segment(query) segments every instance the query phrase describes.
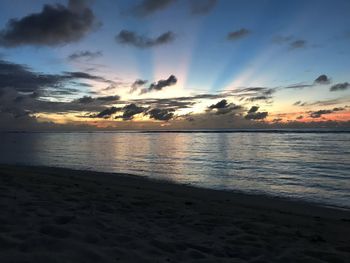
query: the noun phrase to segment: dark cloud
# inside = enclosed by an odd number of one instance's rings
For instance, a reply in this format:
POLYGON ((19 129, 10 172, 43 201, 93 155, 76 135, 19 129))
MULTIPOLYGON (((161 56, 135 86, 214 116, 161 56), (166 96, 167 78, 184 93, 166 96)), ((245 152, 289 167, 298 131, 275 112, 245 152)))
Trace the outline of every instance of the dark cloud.
POLYGON ((118 112, 119 110, 120 112, 120 108, 115 107, 112 107, 108 108, 104 110, 97 114, 97 115, 91 117, 100 118, 110 118, 111 116, 112 115, 118 112))
POLYGON ((117 87, 115 84, 112 84, 108 85, 105 89, 104 87, 103 91, 108 91, 116 89, 117 87))
POLYGON ((258 106, 253 106, 249 109, 248 114, 257 112, 259 108, 258 106))
POLYGON ((309 84, 305 84, 299 83, 301 84, 294 84, 289 86, 283 87, 286 89, 301 89, 311 87, 312 87, 314 86, 309 84))
POLYGON ((264 119, 268 116, 268 112, 258 112, 259 107, 257 106, 252 106, 248 111, 245 117, 245 119, 250 120, 260 120, 264 119))
POLYGON ((279 44, 283 44, 288 43, 293 40, 293 36, 277 36, 273 38, 272 41, 274 43, 279 44))
POLYGON ((263 96, 259 96, 247 98, 247 101, 253 102, 263 100, 267 100, 272 98, 269 96, 261 95, 263 96))
POLYGON ((312 84, 308 84, 300 83, 289 85, 290 86, 280 87, 283 89, 301 89, 306 88, 313 87, 316 85, 323 85, 330 84, 331 82, 330 78, 327 75, 323 74, 316 78, 312 84))
POLYGON ((304 116, 300 115, 295 118, 298 120, 303 119, 303 117, 304 116))
POLYGON ((302 106, 325 106, 336 105, 340 104, 349 103, 350 101, 350 97, 348 96, 342 96, 342 97, 334 99, 330 99, 326 100, 311 102, 305 102, 299 105, 302 106))
POLYGON ((276 118, 271 121, 275 122, 280 122, 284 119, 280 118, 276 118))
POLYGON ((116 37, 116 41, 122 44, 129 45, 139 48, 150 48, 156 46, 163 45, 174 41, 175 39, 175 35, 173 32, 169 31, 162 34, 157 37, 153 38, 152 38, 137 34, 136 32, 126 30, 122 30, 116 37))
POLYGON ((269 103, 272 103, 273 94, 277 91, 277 88, 257 87, 249 87, 247 88, 242 88, 233 90, 231 96, 235 96, 239 98, 239 102, 240 101, 246 100, 248 102, 252 102, 261 100, 265 100, 269 103))
POLYGON ((301 104, 303 102, 299 101, 295 101, 297 102, 293 103, 294 106, 297 106, 301 104))
POLYGON ((214 8, 217 3, 217 0, 191 0, 190 3, 190 10, 192 14, 197 15, 207 14, 209 12, 214 8))
POLYGON ((323 74, 321 75, 315 79, 314 83, 317 84, 325 85, 326 84, 330 84, 331 81, 330 80, 327 76, 328 75, 323 74))
POLYGON ((152 14, 158 11, 162 10, 166 8, 171 4, 175 2, 177 0, 142 0, 138 5, 134 6, 130 12, 132 14, 138 17, 144 17, 152 14))
POLYGON ((174 109, 163 109, 156 108, 149 110, 146 114, 150 116, 150 118, 157 120, 167 121, 173 118, 174 116, 174 109))
POLYGON ((169 108, 180 109, 189 108, 195 104, 197 102, 193 101, 192 101, 191 97, 180 97, 176 98, 172 98, 154 99, 155 98, 147 99, 138 99, 132 101, 143 105, 149 105, 153 107, 154 108, 169 108))
POLYGON ((277 36, 272 39, 272 41, 273 43, 281 45, 288 45, 289 49, 291 50, 305 48, 307 45, 307 41, 302 39, 297 39, 293 36, 277 36))
POLYGON ((145 80, 144 80, 139 79, 135 80, 131 86, 131 88, 129 92, 129 93, 133 93, 134 92, 140 87, 146 84, 149 81, 145 80))
POLYGON ((220 109, 227 108, 229 105, 226 99, 224 99, 220 101, 219 102, 208 107, 208 108, 213 109, 220 109))
POLYGON ((111 84, 115 84, 115 82, 111 80, 107 79, 103 77, 84 72, 77 71, 75 72, 64 72, 64 75, 60 76, 62 80, 67 79, 65 80, 83 79, 91 80, 95 81, 108 83, 111 84))
POLYGON ((89 60, 102 56, 102 52, 100 51, 93 52, 91 51, 78 51, 80 52, 75 52, 68 56, 68 59, 73 61, 75 60, 84 59, 89 60))
POLYGON ((114 95, 112 96, 103 96, 95 98, 97 100, 105 102, 112 102, 120 100, 120 96, 118 95, 114 95))
POLYGON ((299 40, 292 41, 289 45, 289 47, 291 50, 296 49, 298 49, 305 48, 307 43, 306 40, 299 39, 299 40))
POLYGON ((127 105, 122 108, 123 114, 120 116, 115 117, 118 118, 122 118, 124 120, 129 120, 133 119, 134 115, 138 114, 143 113, 147 110, 147 108, 138 106, 137 105, 132 103, 132 104, 127 105))
POLYGON ((96 97, 94 98, 90 96, 85 96, 76 100, 79 103, 86 104, 98 102, 103 103, 111 103, 120 100, 120 96, 116 95, 112 96, 106 96, 96 97))
POLYGON ((330 89, 330 91, 342 91, 350 88, 350 84, 347 82, 343 82, 345 83, 340 83, 333 85, 330 89))
POLYGON ((42 12, 31 14, 20 19, 13 19, 9 20, 5 28, 0 31, 0 45, 8 47, 14 47, 22 45, 47 45, 51 46, 65 44, 71 42, 77 41, 84 37, 87 33, 93 29, 96 24, 94 15, 91 9, 87 6, 86 6, 84 1, 74 0, 70 0, 67 7, 60 4, 52 5, 44 5, 42 12))
POLYGON ((85 96, 83 97, 78 99, 77 101, 80 103, 85 104, 91 103, 95 100, 90 96, 85 96))
POLYGON ((236 105, 232 103, 228 103, 226 99, 224 99, 214 104, 210 105, 208 108, 209 111, 213 110, 217 110, 216 111, 215 113, 218 115, 225 114, 242 109, 243 107, 239 105, 236 105))
POLYGON ((249 35, 251 32, 251 31, 245 28, 241 28, 241 29, 234 31, 228 33, 227 38, 227 39, 231 41, 235 41, 245 37, 249 35))
POLYGON ((70 84, 82 87, 89 88, 93 87, 93 85, 86 83, 81 82, 71 81, 70 84))
POLYGON ((68 95, 75 95, 81 92, 80 90, 72 88, 62 87, 56 87, 54 88, 50 88, 43 90, 42 90, 35 92, 32 93, 31 96, 40 96, 41 98, 46 97, 65 97, 68 95), (35 94, 37 95, 32 95, 35 94))
POLYGON ((84 79, 108 83, 115 83, 112 81, 99 76, 93 75, 83 72, 66 72, 59 74, 46 74, 38 72, 35 72, 27 66, 6 61, 0 59, 0 90, 6 88, 11 88, 16 90, 19 92, 27 92, 39 94, 47 97, 51 96, 72 95, 79 92, 79 90, 65 87, 66 83, 67 84, 83 87, 90 87, 90 84, 81 83, 76 81, 84 79))
POLYGON ((320 118, 322 115, 329 114, 340 111, 342 111, 345 109, 343 108, 338 107, 334 108, 330 110, 321 110, 310 112, 310 117, 313 118, 320 118))
POLYGON ((46 74, 37 73, 33 72, 30 68, 24 65, 12 63, 4 60, 0 60, 0 89, 3 88, 10 87, 22 92, 29 92, 34 91, 40 88, 52 86, 56 86, 60 84, 62 80, 62 76, 58 75, 46 74))
POLYGON ((260 120, 264 119, 268 116, 268 112, 257 112, 255 113, 250 113, 245 116, 245 119, 250 120, 260 120))
POLYGON ((169 79, 164 80, 160 80, 157 82, 151 84, 149 88, 150 91, 155 90, 160 90, 164 88, 165 87, 175 85, 177 82, 177 78, 173 75, 172 75, 167 78, 169 79))
POLYGON ((240 92, 262 92, 267 90, 267 88, 265 87, 249 87, 247 88, 243 88, 236 91, 240 92))
POLYGON ((161 80, 157 81, 159 82, 155 82, 151 84, 150 84, 149 88, 142 89, 140 93, 141 94, 142 94, 153 91, 159 91, 166 87, 174 85, 177 83, 177 78, 173 75, 172 75, 167 78, 169 79, 161 80))

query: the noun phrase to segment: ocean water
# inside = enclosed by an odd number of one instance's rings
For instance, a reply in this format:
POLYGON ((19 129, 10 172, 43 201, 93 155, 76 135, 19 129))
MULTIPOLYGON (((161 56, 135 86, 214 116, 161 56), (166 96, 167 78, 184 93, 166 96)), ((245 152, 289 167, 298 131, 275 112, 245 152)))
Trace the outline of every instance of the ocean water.
POLYGON ((52 166, 108 172, 119 172, 163 179, 179 183, 209 188, 241 191, 252 193, 260 193, 321 203, 327 205, 350 208, 350 132, 339 133, 297 132, 293 131, 283 132, 279 131, 261 132, 224 132, 128 132, 56 133, 0 133, 0 163, 52 166))

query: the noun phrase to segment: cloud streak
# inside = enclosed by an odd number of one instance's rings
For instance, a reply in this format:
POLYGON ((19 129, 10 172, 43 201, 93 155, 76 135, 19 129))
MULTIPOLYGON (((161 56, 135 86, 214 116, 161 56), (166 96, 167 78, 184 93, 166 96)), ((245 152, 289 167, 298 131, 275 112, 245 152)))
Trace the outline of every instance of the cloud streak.
POLYGON ((191 14, 196 15, 203 15, 208 13, 214 9, 218 1, 216 0, 192 0, 188 3, 190 3, 190 10, 191 14))
POLYGON ((227 36, 227 40, 232 41, 236 41, 248 36, 250 33, 251 35, 251 31, 245 28, 241 28, 241 29, 234 31, 228 33, 227 36))
POLYGON ((126 30, 122 30, 115 38, 117 42, 122 43, 120 44, 128 45, 143 49, 167 44, 173 42, 175 39, 175 35, 173 32, 169 31, 166 32, 158 36, 159 37, 152 38, 137 34, 137 33, 132 31, 126 30))
POLYGON ((91 60, 102 56, 102 52, 100 51, 93 52, 91 51, 86 50, 84 51, 75 52, 68 56, 68 59, 72 61, 83 59, 87 60, 91 60))
POLYGON ((177 0, 143 0, 138 4, 131 9, 129 13, 137 17, 145 17, 151 15, 168 7, 177 0))
POLYGON ((343 82, 345 83, 340 83, 333 85, 330 89, 331 92, 338 91, 343 91, 349 89, 350 89, 350 84, 347 82, 343 82))

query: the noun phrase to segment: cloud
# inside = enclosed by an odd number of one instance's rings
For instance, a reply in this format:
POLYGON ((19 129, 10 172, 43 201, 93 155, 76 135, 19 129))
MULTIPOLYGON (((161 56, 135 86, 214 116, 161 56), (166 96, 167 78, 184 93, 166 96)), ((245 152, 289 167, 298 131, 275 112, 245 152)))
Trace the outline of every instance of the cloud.
POLYGON ((292 42, 289 44, 289 48, 292 50, 294 49, 298 49, 305 48, 307 43, 307 41, 306 40, 298 39, 300 40, 296 40, 292 42))
POLYGON ((309 102, 305 102, 299 105, 302 106, 323 106, 338 105, 350 102, 350 96, 344 96, 337 98, 333 99, 321 100, 322 101, 309 102))
POLYGON ((247 101, 253 102, 262 100, 266 100, 271 99, 271 96, 267 96, 263 95, 262 96, 258 96, 247 98, 247 101))
POLYGON ((94 100, 91 96, 85 96, 76 100, 79 101, 77 102, 84 104, 92 103, 94 100))
POLYGON ((216 5, 217 4, 217 0, 191 0, 190 3, 190 10, 191 14, 196 15, 201 15, 209 13, 216 5))
POLYGON ((74 71, 76 72, 64 72, 64 73, 61 77, 61 79, 67 79, 65 80, 76 79, 84 79, 96 81, 103 82, 110 84, 117 84, 113 81, 100 76, 94 75, 84 72, 78 71, 74 71))
POLYGON ((149 105, 155 108, 167 108, 180 109, 189 108, 195 104, 197 102, 193 101, 192 101, 191 97, 179 97, 175 98, 166 98, 158 99, 153 98, 149 99, 138 99, 132 101, 143 105, 149 105))
POLYGON ((68 59, 72 61, 82 59, 89 60, 94 59, 98 57, 102 56, 102 52, 100 51, 93 52, 89 51, 85 50, 87 51, 83 51, 75 52, 68 56, 68 59))
POLYGON ((163 109, 156 108, 149 110, 146 114, 150 116, 150 118, 157 120, 167 121, 173 118, 174 116, 174 109, 163 109))
POLYGON ((255 113, 247 114, 245 117, 245 119, 252 120, 260 120, 264 119, 268 116, 268 112, 257 112, 255 113))
POLYGON ((273 38, 272 41, 274 43, 279 44, 283 44, 288 43, 293 40, 293 36, 277 36, 273 38))
POLYGON ((172 75, 167 78, 169 79, 161 80, 157 81, 159 82, 155 82, 151 84, 150 84, 149 88, 142 89, 140 93, 141 94, 142 94, 153 91, 159 91, 166 87, 175 85, 177 82, 177 78, 173 75, 172 75))
POLYGON ((118 118, 122 118, 124 120, 129 120, 133 119, 134 115, 142 113, 146 111, 147 109, 148 108, 137 106, 137 105, 132 103, 132 104, 127 105, 122 108, 123 114, 120 116, 115 117, 118 118))
POLYGON ((131 86, 131 88, 129 92, 129 93, 133 93, 134 92, 140 87, 146 84, 149 81, 145 80, 144 80, 139 79, 135 80, 131 86))
POLYGON ((122 44, 129 45, 139 48, 150 48, 156 46, 163 45, 174 41, 175 39, 175 35, 173 32, 169 31, 162 34, 157 37, 153 38, 145 37, 147 36, 140 35, 135 32, 126 30, 122 30, 116 37, 116 41, 122 44))
POLYGON ((222 114, 226 114, 236 110, 239 110, 243 108, 242 106, 233 104, 234 103, 228 103, 226 99, 224 99, 214 104, 210 105, 208 108, 209 111, 213 110, 217 110, 216 111, 215 113, 218 115, 222 114))
POLYGON ((164 80, 160 80, 157 82, 151 84, 149 88, 151 90, 149 91, 156 90, 160 90, 164 88, 165 87, 175 85, 177 82, 177 78, 173 75, 172 75, 167 78, 169 79, 164 80))
POLYGON ((350 84, 347 82, 343 82, 345 83, 340 83, 333 85, 330 89, 330 91, 343 91, 350 88, 350 84))
POLYGON ((322 115, 329 114, 339 111, 343 111, 344 109, 345 108, 337 107, 335 108, 334 108, 330 110, 321 110, 310 112, 310 117, 313 118, 320 118, 322 115))
POLYGON ((138 5, 134 6, 130 12, 132 14, 135 16, 140 17, 144 17, 152 14, 158 11, 162 10, 166 8, 176 1, 177 0, 142 0, 138 5))
POLYGON ((307 41, 302 39, 297 39, 293 36, 277 36, 272 39, 272 41, 273 43, 281 45, 288 45, 290 51, 291 50, 292 50, 304 48, 307 46, 307 41))
POLYGON ((247 36, 251 33, 251 31, 245 28, 241 28, 241 29, 234 31, 228 33, 227 38, 227 39, 231 41, 235 41, 243 38, 247 36))
POLYGON ((103 110, 96 115, 93 115, 89 117, 96 118, 110 118, 111 116, 112 115, 121 110, 120 109, 120 108, 115 107, 112 107, 108 108, 104 110, 103 110))
POLYGON ((5 28, 0 31, 0 45, 7 47, 14 47, 22 45, 54 46, 68 43, 78 41, 94 28, 96 24, 94 15, 91 9, 85 5, 85 1, 74 0, 70 0, 67 7, 60 4, 52 5, 44 5, 44 6, 41 12, 31 14, 20 19, 13 19, 9 20, 5 28))
POLYGON ((120 96, 116 95, 112 96, 106 96, 96 97, 94 98, 90 96, 85 96, 76 100, 79 103, 86 104, 98 102, 106 104, 107 103, 112 103, 116 101, 120 100, 120 96))
POLYGON ((77 80, 84 79, 107 83, 112 84, 114 81, 98 76, 83 72, 64 72, 60 74, 47 74, 33 71, 32 69, 25 65, 13 63, 8 61, 0 60, 0 89, 7 88, 12 88, 20 92, 35 92, 47 95, 54 94, 58 95, 71 94, 78 90, 69 89, 62 87, 68 83, 74 85, 78 85, 85 88, 88 84, 77 82, 77 80))
POLYGON ((0 89, 8 87, 16 89, 17 91, 26 92, 31 92, 44 87, 49 87, 58 86, 61 82, 63 78, 59 75, 45 74, 37 73, 33 72, 30 68, 24 65, 8 62, 9 61, 0 60, 0 89))
POLYGON ((220 101, 219 102, 208 107, 208 108, 213 109, 220 109, 227 108, 229 104, 228 104, 226 99, 224 99, 220 101))
POLYGON ((297 101, 292 104, 295 106, 297 106, 301 104, 303 102, 299 101, 297 101))
POLYGON ((283 87, 286 89, 301 89, 311 87, 313 87, 313 85, 309 84, 304 84, 300 83, 302 84, 294 84, 289 86, 283 87))
POLYGON ((284 119, 280 118, 276 118, 271 121, 273 122, 280 122, 284 119))
POLYGON ((259 108, 258 106, 253 106, 249 109, 248 114, 257 112, 259 108))
POLYGON ((315 79, 314 83, 317 84, 325 85, 326 84, 330 84, 331 81, 330 80, 327 76, 328 75, 323 74, 321 75, 315 79))
POLYGON ((259 107, 257 106, 252 106, 247 113, 247 116, 246 114, 245 119, 250 120, 260 120, 264 119, 268 116, 268 112, 258 112, 259 107))
POLYGON ((301 89, 306 88, 313 87, 317 85, 323 85, 330 84, 331 82, 330 78, 326 75, 324 74, 322 74, 315 79, 312 84, 307 84, 301 83, 293 84, 288 86, 282 87, 280 88, 287 89, 301 89))

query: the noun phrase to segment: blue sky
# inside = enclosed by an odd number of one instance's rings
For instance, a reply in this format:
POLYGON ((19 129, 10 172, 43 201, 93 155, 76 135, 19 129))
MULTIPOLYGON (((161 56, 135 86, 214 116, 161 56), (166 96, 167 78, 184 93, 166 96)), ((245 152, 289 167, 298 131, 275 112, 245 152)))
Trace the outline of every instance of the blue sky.
MULTIPOLYGON (((205 0, 201 1, 179 0, 165 0, 163 6, 142 14, 135 11, 139 7, 144 7, 153 1, 103 1, 80 1, 92 11, 95 18, 94 25, 77 40, 55 44, 35 43, 31 42, 12 45, 1 45, 0 52, 3 60, 30 67, 32 71, 48 74, 59 74, 63 72, 89 72, 124 84, 116 92, 125 100, 149 98, 167 98, 205 93, 215 94, 224 91, 255 87, 277 88, 274 103, 260 103, 266 110, 280 112, 291 109, 290 101, 299 101, 308 102, 341 98, 350 96, 348 87, 340 92, 329 92, 331 84, 344 83, 349 82, 350 68, 350 2, 346 0, 328 1, 285 1, 267 0, 255 1, 205 0), (146 80, 150 83, 167 78, 171 75, 177 76, 177 84, 157 92, 139 93, 130 94, 128 85, 137 79, 146 80), (163 43, 140 48, 133 43, 122 43, 116 40, 116 36, 124 29, 146 39, 155 39, 165 33, 171 31, 172 39, 163 43), (97 52, 103 54, 87 60, 68 60, 69 55, 83 51, 97 52), (312 85, 315 79, 324 73, 330 80, 330 85, 312 85), (298 84, 309 84, 310 88, 288 90, 281 88, 298 84), (193 14, 192 9, 208 4, 208 8, 205 12, 193 14), (229 33, 234 35, 229 40, 229 33)), ((57 3, 67 7, 67 1, 16 1, 2 0, 0 4, 0 30, 6 30, 8 21, 14 18, 19 20, 31 14, 42 12, 43 5, 48 4, 52 6, 57 3)), ((95 83, 96 87, 92 88, 93 92, 103 95, 115 95, 102 92, 102 84, 95 83)), ((86 95, 86 87, 77 87, 82 90, 71 98, 77 98, 86 95)), ((340 106, 346 106, 344 100, 340 106)), ((233 98, 232 103, 239 103, 233 98)))

